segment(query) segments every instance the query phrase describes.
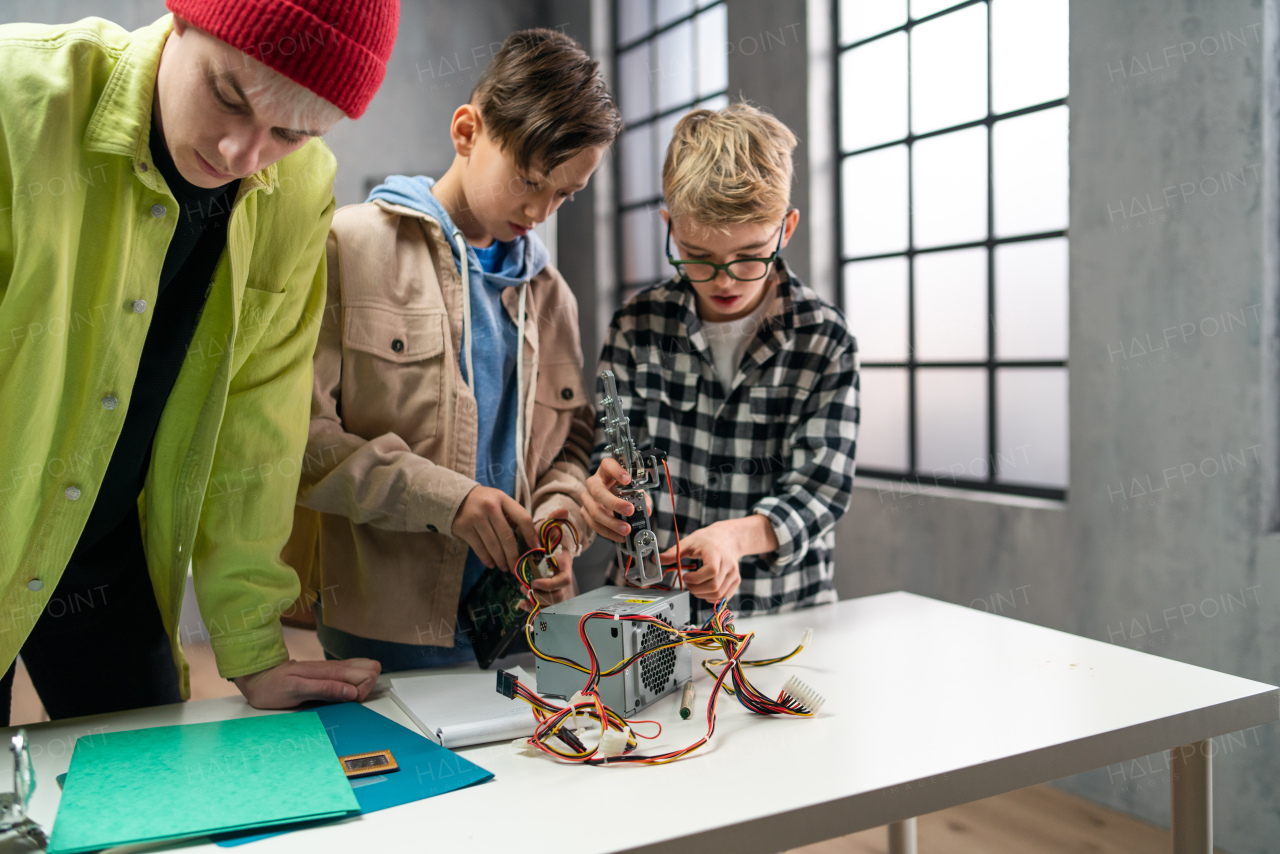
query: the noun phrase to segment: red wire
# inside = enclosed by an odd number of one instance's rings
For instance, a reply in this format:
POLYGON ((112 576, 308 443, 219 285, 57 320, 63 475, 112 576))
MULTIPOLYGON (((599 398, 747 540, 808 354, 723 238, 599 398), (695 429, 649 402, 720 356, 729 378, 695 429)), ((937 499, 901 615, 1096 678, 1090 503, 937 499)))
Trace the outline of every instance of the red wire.
POLYGON ((676 519, 676 504, 672 482, 667 462, 665 457, 662 462, 666 476, 670 496, 672 504, 672 521, 676 544, 676 565, 675 572, 679 585, 679 589, 686 589, 682 572, 693 567, 686 568, 683 562, 681 549, 680 536, 676 519))

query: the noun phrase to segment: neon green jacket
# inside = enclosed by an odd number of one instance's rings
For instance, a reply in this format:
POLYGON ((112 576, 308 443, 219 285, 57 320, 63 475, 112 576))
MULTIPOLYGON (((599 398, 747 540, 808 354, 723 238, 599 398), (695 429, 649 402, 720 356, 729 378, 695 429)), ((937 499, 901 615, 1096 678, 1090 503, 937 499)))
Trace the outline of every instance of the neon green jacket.
MULTIPOLYGON (((150 117, 160 53, 173 21, 170 15, 132 34, 97 18, 66 26, 0 25, 0 315, 0 669, 12 662, 55 589, 89 515, 124 421, 178 207, 149 154, 150 117)), ((332 215, 335 159, 321 141, 314 140, 273 166, 242 181, 228 223, 227 240, 188 354, 160 419, 140 506, 150 578, 187 697, 190 686, 177 628, 189 563, 221 675, 230 679, 288 660, 278 616, 298 596, 298 577, 278 557, 290 533, 300 465, 308 431, 313 355, 327 288, 323 251, 332 215)))

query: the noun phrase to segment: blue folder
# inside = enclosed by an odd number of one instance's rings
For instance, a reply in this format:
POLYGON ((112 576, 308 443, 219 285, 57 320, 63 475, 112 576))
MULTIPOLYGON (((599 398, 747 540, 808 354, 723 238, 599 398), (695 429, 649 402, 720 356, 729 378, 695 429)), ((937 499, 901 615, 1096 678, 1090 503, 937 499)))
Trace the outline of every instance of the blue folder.
MULTIPOLYGON (((384 775, 351 779, 360 813, 367 813, 423 799, 492 779, 493 774, 413 731, 355 702, 318 707, 312 711, 318 714, 338 756, 388 749, 401 769, 384 775)), ((330 823, 317 821, 267 832, 233 833, 213 837, 219 846, 230 847, 289 832, 304 827, 330 823)))

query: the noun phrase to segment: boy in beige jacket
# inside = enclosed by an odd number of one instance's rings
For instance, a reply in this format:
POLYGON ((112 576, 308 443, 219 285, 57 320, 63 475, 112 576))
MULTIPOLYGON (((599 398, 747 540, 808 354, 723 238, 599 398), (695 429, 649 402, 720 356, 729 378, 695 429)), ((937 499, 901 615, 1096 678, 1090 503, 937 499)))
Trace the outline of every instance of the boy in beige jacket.
MULTIPOLYGON (((468 638, 455 627, 460 602, 486 567, 513 568, 522 543, 536 544, 535 521, 568 517, 586 543, 589 533, 576 499, 588 476, 595 414, 583 384, 576 301, 532 229, 585 186, 621 127, 621 118, 595 64, 573 39, 549 30, 528 30, 510 36, 451 121, 456 160, 440 180, 394 175, 373 191, 368 202, 338 211, 328 242, 329 298, 317 349, 310 435, 299 488, 297 524, 285 556, 317 594, 317 631, 327 656, 375 658, 386 671, 461 664, 474 659, 468 638)), ((555 576, 533 582, 546 601, 559 601, 572 591, 572 559, 565 555, 555 576)))

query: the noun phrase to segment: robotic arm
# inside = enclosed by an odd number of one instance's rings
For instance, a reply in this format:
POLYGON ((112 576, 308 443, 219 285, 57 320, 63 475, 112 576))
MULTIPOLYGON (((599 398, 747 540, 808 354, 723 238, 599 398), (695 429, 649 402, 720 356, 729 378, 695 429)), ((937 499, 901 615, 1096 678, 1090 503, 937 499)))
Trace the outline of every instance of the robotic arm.
POLYGON ((617 544, 618 562, 624 568, 626 580, 641 587, 648 587, 661 583, 664 573, 660 563, 657 539, 651 527, 645 493, 659 485, 659 453, 651 451, 643 454, 637 449, 630 432, 628 419, 619 403, 614 373, 606 369, 600 374, 606 395, 601 403, 604 413, 601 418, 605 434, 606 452, 619 462, 632 478, 628 484, 617 489, 617 495, 634 506, 634 513, 626 520, 631 528, 624 542, 617 544))

